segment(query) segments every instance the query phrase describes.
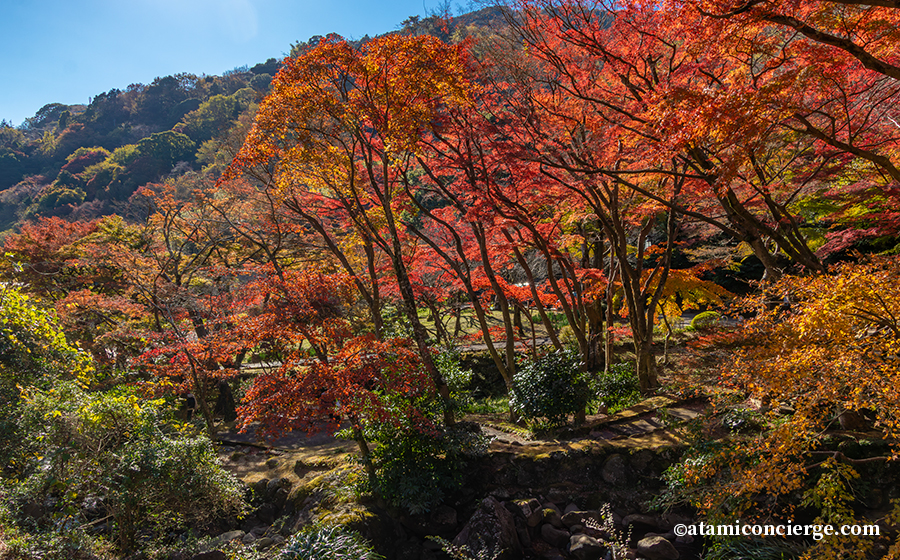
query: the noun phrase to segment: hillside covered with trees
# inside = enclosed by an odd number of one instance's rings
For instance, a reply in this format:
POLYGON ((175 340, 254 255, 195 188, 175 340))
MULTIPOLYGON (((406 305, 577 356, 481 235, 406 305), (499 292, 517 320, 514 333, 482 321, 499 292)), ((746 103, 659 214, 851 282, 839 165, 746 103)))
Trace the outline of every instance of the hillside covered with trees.
POLYGON ((87 106, 47 105, 20 127, 0 126, 0 458, 0 558, 280 558, 498 558, 897 558, 900 307, 900 6, 895 2, 670 0, 659 2, 523 0, 452 18, 409 18, 392 34, 350 42, 332 34, 291 45, 291 55, 217 76, 176 75, 99 94, 87 106), (676 533, 676 521, 734 524, 795 522, 810 527, 866 525, 878 535, 814 533, 775 538, 676 533), (324 433, 353 444, 341 460, 303 457, 282 473, 285 449, 265 446, 289 433, 324 433), (267 452, 258 466, 245 455, 267 452))

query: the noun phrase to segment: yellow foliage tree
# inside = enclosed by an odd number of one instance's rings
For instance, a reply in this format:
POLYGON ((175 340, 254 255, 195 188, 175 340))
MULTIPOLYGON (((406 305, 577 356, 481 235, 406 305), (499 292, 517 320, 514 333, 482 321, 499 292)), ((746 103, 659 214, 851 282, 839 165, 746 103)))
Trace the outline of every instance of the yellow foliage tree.
MULTIPOLYGON (((682 463, 680 476, 695 504, 713 517, 725 515, 728 519, 788 513, 797 496, 818 514, 815 523, 845 524, 863 523, 852 488, 862 469, 900 458, 900 391, 897 381, 900 370, 900 258, 873 258, 863 263, 838 266, 829 276, 784 277, 747 304, 746 311, 754 313, 741 336, 741 348, 724 378, 742 393, 762 404, 764 429, 755 435, 739 438, 719 452, 694 457, 682 463), (869 450, 860 449, 859 441, 873 442, 869 450)), ((863 558, 873 550, 876 539, 838 535, 819 540, 806 554, 807 558, 863 558)), ((900 551, 900 545, 895 545, 895 558, 900 551)))

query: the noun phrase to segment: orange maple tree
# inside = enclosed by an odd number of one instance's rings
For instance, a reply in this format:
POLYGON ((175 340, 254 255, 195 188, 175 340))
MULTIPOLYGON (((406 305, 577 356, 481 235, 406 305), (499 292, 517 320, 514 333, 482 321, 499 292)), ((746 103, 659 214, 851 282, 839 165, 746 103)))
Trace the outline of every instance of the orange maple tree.
MULTIPOLYGON (((375 272, 376 252, 390 263, 391 280, 396 286, 423 363, 443 398, 449 399, 449 389, 435 367, 427 343, 427 332, 419 319, 414 288, 410 278, 398 217, 408 204, 399 194, 415 153, 416 142, 443 105, 466 102, 466 83, 463 77, 464 51, 428 36, 412 37, 389 35, 369 41, 357 50, 344 41, 326 39, 304 54, 286 61, 273 82, 272 93, 262 102, 252 130, 226 177, 248 173, 278 194, 285 206, 320 236, 325 246, 357 283, 374 316, 380 312, 375 285, 381 280, 375 272), (358 272, 360 261, 369 272, 368 278, 358 272)), ((453 422, 448 409, 446 421, 453 422)))

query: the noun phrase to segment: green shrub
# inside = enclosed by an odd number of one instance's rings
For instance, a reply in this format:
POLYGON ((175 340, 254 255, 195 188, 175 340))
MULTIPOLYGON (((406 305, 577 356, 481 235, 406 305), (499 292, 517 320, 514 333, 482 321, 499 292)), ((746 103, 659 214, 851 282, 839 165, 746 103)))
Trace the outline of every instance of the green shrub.
MULTIPOLYGON (((555 312, 547 309, 545 312, 553 328, 558 332, 563 328, 568 326, 568 320, 564 312, 555 312)), ((537 325, 543 324, 542 319, 539 313, 534 313, 531 318, 533 322, 537 325)))
POLYGON ((4 284, 0 289, 0 461, 5 475, 20 474, 27 460, 38 452, 36 433, 27 431, 22 422, 22 396, 34 389, 48 389, 61 379, 76 379, 85 384, 90 382, 95 374, 90 355, 69 344, 53 313, 39 306, 30 298, 19 290, 4 284))
POLYGON ((701 313, 700 313, 693 318, 690 324, 690 329, 697 331, 709 328, 715 325, 721 317, 720 313, 713 311, 706 311, 701 313))
POLYGON ((507 415, 509 408, 509 399, 508 395, 503 397, 492 398, 488 397, 473 401, 467 411, 476 414, 483 414, 487 415, 496 414, 500 414, 507 415))
POLYGON ((51 529, 34 533, 14 532, 5 528, 0 530, 0 558, 8 560, 60 559, 73 560, 117 560, 122 557, 115 554, 108 542, 79 530, 60 531, 51 529))
POLYGON ((600 403, 607 407, 608 413, 614 413, 640 401, 641 397, 639 380, 634 370, 634 364, 629 361, 611 365, 608 373, 600 375, 595 383, 595 389, 600 403))
POLYGON ((19 505, 45 504, 41 518, 74 528, 93 519, 84 509, 86 499, 98 504, 102 513, 109 516, 116 541, 123 550, 132 550, 138 531, 149 530, 157 535, 187 525, 200 528, 219 517, 239 513, 243 505, 243 488, 240 482, 221 467, 212 444, 205 436, 193 437, 161 431, 161 401, 144 401, 126 390, 118 389, 106 392, 88 392, 71 382, 59 384, 47 392, 32 391, 22 413, 23 432, 41 434, 40 452, 24 470, 22 481, 15 485, 16 501, 19 505))
POLYGON ((473 402, 472 396, 469 388, 475 375, 471 369, 462 369, 460 351, 455 348, 443 350, 434 360, 435 365, 450 388, 451 394, 451 405, 455 412, 470 412, 473 402))
POLYGON ((358 533, 339 526, 312 526, 296 534, 289 540, 279 556, 279 560, 377 560, 384 558, 375 552, 371 544, 358 533))
POLYGON ((576 413, 584 409, 590 399, 590 388, 586 378, 580 370, 577 351, 568 350, 549 353, 536 359, 529 359, 520 364, 518 370, 514 376, 510 406, 525 419, 533 422, 543 418, 552 426, 564 424, 568 415, 576 413))
POLYGON ((429 511, 441 503, 446 495, 461 486, 466 462, 469 458, 485 453, 488 441, 478 432, 469 430, 470 424, 459 423, 453 426, 431 432, 411 427, 398 428, 391 425, 376 426, 371 432, 371 439, 379 443, 372 453, 372 459, 376 467, 377 479, 375 491, 393 506, 402 508, 415 515, 429 511))

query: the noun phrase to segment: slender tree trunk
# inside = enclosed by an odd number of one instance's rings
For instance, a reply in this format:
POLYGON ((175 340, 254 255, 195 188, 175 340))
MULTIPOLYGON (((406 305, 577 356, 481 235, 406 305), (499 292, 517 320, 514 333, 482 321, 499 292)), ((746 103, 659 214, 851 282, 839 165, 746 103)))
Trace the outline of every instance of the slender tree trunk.
POLYGON ((673 332, 671 326, 665 313, 662 313, 663 321, 665 325, 666 329, 666 335, 664 340, 663 359, 663 364, 664 366, 668 364, 668 347, 671 336, 673 332))
POLYGON ((360 426, 359 420, 355 416, 350 418, 353 427, 352 431, 354 439, 358 446, 361 456, 361 460, 367 475, 370 486, 374 490, 377 486, 377 475, 375 467, 371 457, 371 452, 368 443, 360 426))
POLYGON ((648 394, 654 389, 658 387, 658 372, 655 358, 652 348, 652 330, 648 339, 645 335, 641 337, 635 336, 634 341, 634 345, 636 356, 636 364, 639 373, 640 389, 643 394, 648 394))
POLYGON ((204 417, 207 427, 207 431, 210 438, 214 440, 217 433, 217 429, 215 425, 214 418, 207 401, 207 392, 205 384, 200 378, 197 368, 197 364, 193 356, 188 353, 185 353, 188 359, 196 400, 204 417))

